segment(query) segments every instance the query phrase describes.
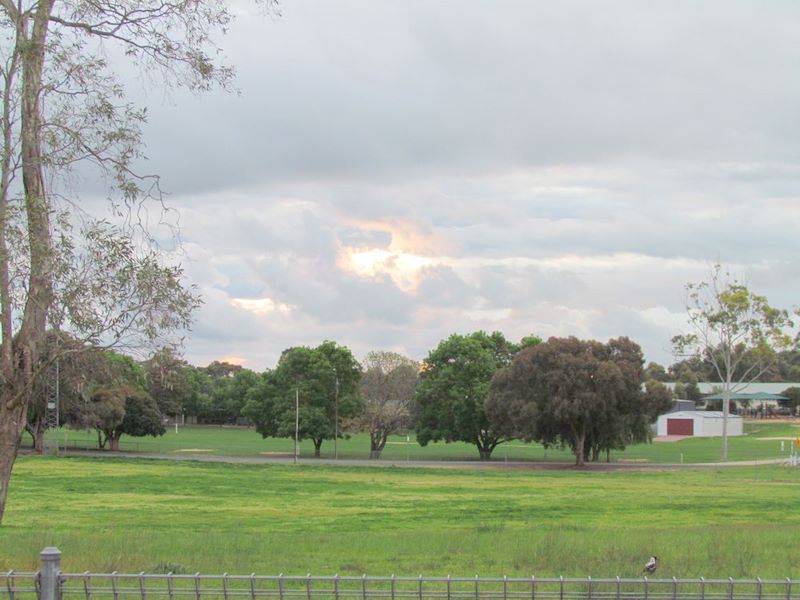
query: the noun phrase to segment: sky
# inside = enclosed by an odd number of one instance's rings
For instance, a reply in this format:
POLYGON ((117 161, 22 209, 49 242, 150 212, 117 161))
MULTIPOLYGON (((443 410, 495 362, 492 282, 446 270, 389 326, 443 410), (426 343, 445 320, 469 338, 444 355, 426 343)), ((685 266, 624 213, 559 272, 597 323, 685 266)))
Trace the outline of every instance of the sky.
POLYGON ((800 35, 800 5, 794 2, 680 1, 542 2, 283 0, 280 16, 265 16, 253 5, 236 0, 237 20, 220 43, 237 72, 238 93, 191 94, 150 88, 145 95, 150 117, 145 133, 147 169, 160 173, 172 207, 179 210, 186 282, 196 285, 204 301, 184 346, 185 359, 197 366, 224 359, 259 371, 274 366, 283 348, 332 340, 349 347, 359 360, 372 350, 393 350, 420 360, 449 334, 499 330, 513 341, 529 335, 607 339, 625 334, 640 344, 648 361, 673 362, 669 339, 685 329, 685 283, 705 280, 718 260, 777 307, 800 305, 800 35))

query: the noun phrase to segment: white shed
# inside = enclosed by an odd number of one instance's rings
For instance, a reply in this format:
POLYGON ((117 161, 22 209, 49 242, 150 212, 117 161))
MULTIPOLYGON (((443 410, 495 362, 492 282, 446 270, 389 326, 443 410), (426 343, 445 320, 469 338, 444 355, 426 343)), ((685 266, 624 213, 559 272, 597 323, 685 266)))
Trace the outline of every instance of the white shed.
MULTIPOLYGON (((723 415, 722 411, 679 411, 664 414, 658 417, 657 424, 657 436, 678 435, 701 437, 713 437, 722 435, 723 415)), ((728 414, 728 436, 743 436, 743 418, 737 415, 728 414)))

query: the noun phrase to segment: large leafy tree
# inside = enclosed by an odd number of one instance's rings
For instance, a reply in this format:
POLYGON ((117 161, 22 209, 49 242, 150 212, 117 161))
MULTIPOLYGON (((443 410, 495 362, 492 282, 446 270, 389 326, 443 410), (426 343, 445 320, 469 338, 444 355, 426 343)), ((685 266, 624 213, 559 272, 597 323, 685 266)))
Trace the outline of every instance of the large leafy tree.
POLYGON ((405 427, 409 427, 413 412, 414 397, 419 378, 420 364, 414 360, 393 352, 375 351, 369 353, 362 363, 363 369, 360 386, 360 392, 363 405, 358 415, 348 421, 347 425, 356 431, 370 433, 370 458, 378 459, 387 442, 388 436, 405 427))
POLYGON ((658 363, 650 361, 645 369, 645 377, 649 380, 654 380, 658 381, 663 382, 669 381, 669 377, 666 370, 663 366, 658 363))
POLYGON ((800 406, 800 387, 793 386, 785 389, 779 394, 787 399, 779 401, 780 405, 788 409, 792 415, 795 415, 797 411, 797 407, 800 406))
POLYGON ((213 402, 212 402, 214 386, 213 378, 209 376, 203 368, 198 368, 190 365, 186 367, 185 375, 189 389, 189 393, 184 403, 183 408, 187 416, 193 416, 197 418, 198 422, 205 422, 209 415, 214 414, 213 402))
POLYGON ((229 423, 234 423, 243 416, 242 412, 246 401, 247 393, 258 383, 258 374, 249 369, 239 368, 227 376, 212 378, 213 384, 212 402, 217 419, 229 423))
POLYGON ((0 520, 4 511, 8 485, 36 379, 49 368, 53 355, 43 360, 42 345, 47 329, 64 330, 84 341, 107 346, 153 344, 163 333, 186 327, 196 300, 181 284, 181 269, 166 265, 146 226, 146 211, 139 210, 145 197, 161 198, 157 177, 143 177, 133 169, 140 158, 141 126, 147 114, 127 101, 124 89, 105 57, 112 55, 127 59, 138 69, 158 75, 167 87, 184 86, 197 90, 229 85, 233 70, 219 63, 213 35, 224 30, 232 17, 224 0, 135 1, 33 0, 0 0, 0 79, 3 83, 0 122, 0 357, 0 520), (84 176, 92 164, 97 170, 97 180, 109 183, 113 224, 88 215, 74 194, 62 195, 70 172, 79 165, 84 176))
POLYGON ((55 401, 57 395, 59 424, 71 424, 70 419, 100 386, 114 386, 127 385, 142 389, 145 384, 145 373, 141 366, 131 357, 82 342, 63 332, 48 331, 40 360, 51 365, 49 370, 34 381, 31 400, 29 404, 27 430, 33 439, 33 447, 38 452, 42 452, 44 447, 45 421, 48 410, 47 406, 50 401, 55 401), (58 357, 54 360, 49 360, 52 354, 58 357))
POLYGON ((255 423, 257 431, 264 437, 285 437, 294 438, 297 424, 298 440, 312 439, 315 449, 315 456, 319 457, 323 441, 343 434, 335 419, 346 420, 356 415, 360 409, 359 386, 362 369, 348 348, 327 340, 315 348, 297 347, 285 350, 274 370, 265 372, 247 394, 248 399, 243 413, 255 423))
POLYGON ((165 433, 162 415, 158 409, 157 402, 145 390, 127 385, 110 385, 96 388, 88 400, 80 405, 75 407, 71 416, 72 426, 83 428, 94 428, 98 434, 98 444, 101 449, 108 445, 110 450, 118 452, 120 439, 123 434, 139 437, 148 436, 157 437, 165 433))
POLYGON ((235 375, 239 371, 243 369, 242 365, 233 364, 226 361, 214 361, 202 369, 208 376, 216 378, 231 377, 235 375))
POLYGON ((539 338, 531 336, 524 338, 520 345, 509 342, 501 332, 486 333, 480 331, 467 335, 453 334, 432 350, 424 361, 417 390, 418 416, 416 431, 418 441, 423 446, 432 441, 463 441, 475 445, 482 460, 488 460, 496 446, 511 438, 495 430, 487 417, 484 407, 492 378, 499 369, 508 366, 521 345, 532 346, 539 342, 539 338))
POLYGON ((184 405, 190 398, 192 390, 188 376, 189 366, 172 347, 167 346, 156 352, 148 359, 142 363, 146 377, 147 390, 151 397, 156 400, 160 414, 165 415, 178 415, 182 410, 184 405))
POLYGON ((712 365, 721 387, 723 420, 721 458, 724 462, 728 457, 728 416, 730 408, 730 396, 758 378, 775 365, 778 351, 791 347, 792 338, 785 332, 792 324, 787 311, 770 306, 766 298, 752 292, 720 265, 714 265, 708 281, 687 284, 687 318, 690 331, 672 339, 676 354, 706 361, 712 365))
POLYGON ((600 452, 624 448, 626 444, 646 440, 649 436, 649 425, 666 407, 662 399, 652 398, 641 390, 643 379, 643 361, 640 347, 625 337, 610 340, 607 344, 570 338, 553 338, 518 353, 509 367, 498 372, 492 382, 487 411, 500 432, 506 436, 539 441, 547 445, 567 446, 574 452, 577 465, 583 465, 589 457, 596 460, 600 452))
POLYGON ((80 355, 80 365, 86 369, 80 381, 80 385, 67 395, 62 407, 62 421, 69 427, 77 429, 96 429, 98 436, 98 444, 101 449, 108 444, 112 450, 118 450, 120 436, 124 433, 135 436, 162 435, 164 431, 162 416, 155 399, 147 393, 147 375, 142 365, 129 356, 109 350, 95 349, 80 355))
POLYGON ((41 362, 52 365, 43 375, 34 381, 31 398, 28 409, 28 421, 26 428, 33 440, 33 447, 39 453, 43 452, 46 422, 50 402, 58 402, 59 424, 64 423, 64 417, 69 411, 71 406, 85 400, 87 391, 98 381, 108 381, 114 376, 102 349, 88 345, 65 333, 50 330, 47 335, 42 350, 41 362), (52 355, 56 355, 57 359, 51 360, 52 355))

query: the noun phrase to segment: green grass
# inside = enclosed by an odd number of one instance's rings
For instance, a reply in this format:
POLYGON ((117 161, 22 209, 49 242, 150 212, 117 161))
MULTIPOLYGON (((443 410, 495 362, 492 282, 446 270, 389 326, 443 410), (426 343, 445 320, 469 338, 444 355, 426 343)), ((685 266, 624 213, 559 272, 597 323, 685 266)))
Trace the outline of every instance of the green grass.
POLYGON ((800 532, 800 469, 778 466, 628 472, 542 471, 523 469, 422 468, 212 464, 206 463, 110 459, 21 457, 15 467, 6 515, 0 531, 0 571, 34 569, 40 549, 53 544, 63 550, 65 570, 139 572, 166 562, 191 572, 218 573, 354 574, 528 576, 638 576, 643 560, 654 553, 662 559, 661 577, 798 577, 796 547, 800 532))
MULTIPOLYGON (((206 426, 185 426, 177 433, 169 428, 164 436, 157 438, 135 438, 123 435, 120 449, 141 452, 192 454, 216 454, 234 456, 290 456, 293 450, 292 439, 264 439, 252 429, 232 427, 206 426)), ((788 422, 755 421, 746 424, 746 436, 729 438, 729 460, 764 460, 789 456, 790 440, 784 440, 784 449, 781 453, 781 440, 768 438, 793 438, 800 435, 800 424, 788 422)), ((611 453, 612 460, 644 461, 655 463, 693 463, 718 461, 720 453, 720 438, 688 438, 678 442, 641 444, 611 453)), ((391 437, 381 457, 387 460, 477 460, 477 452, 474 446, 463 443, 436 443, 420 448, 412 434, 407 439, 405 435, 391 437)), ((571 452, 558 449, 545 449, 541 445, 511 442, 498 446, 492 458, 497 461, 573 461, 571 452)), ((369 458, 369 437, 365 434, 357 434, 339 441, 339 458, 369 458)), ((65 441, 71 446, 97 448, 97 438, 93 432, 73 431, 62 429, 56 434, 61 444, 65 441)), ((332 458, 334 454, 333 440, 326 440, 322 447, 322 457, 332 458)), ((301 457, 313 457, 313 443, 304 440, 301 444, 301 457)))

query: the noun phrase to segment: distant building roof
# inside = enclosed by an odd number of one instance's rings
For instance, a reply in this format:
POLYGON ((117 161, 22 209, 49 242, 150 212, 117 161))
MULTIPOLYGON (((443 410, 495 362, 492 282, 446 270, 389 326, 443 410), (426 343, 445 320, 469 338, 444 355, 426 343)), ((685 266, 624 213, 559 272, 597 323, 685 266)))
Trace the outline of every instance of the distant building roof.
MULTIPOLYGON (((666 413, 661 417, 665 416, 672 418, 679 416, 713 419, 719 419, 723 418, 723 413, 719 411, 685 410, 672 413, 666 413)), ((742 419, 741 415, 729 414, 728 419, 742 419)))
POLYGON ((696 405, 694 401, 683 399, 676 399, 674 402, 673 407, 667 412, 672 413, 680 411, 691 411, 696 409, 696 405))
MULTIPOLYGON (((733 400, 761 401, 772 400, 787 400, 788 398, 782 395, 760 391, 761 392, 747 393, 730 393, 730 399, 733 400)), ((722 400, 723 398, 722 393, 715 393, 715 394, 704 396, 701 400, 722 400)))
MULTIPOLYGON (((761 392, 777 394, 791 387, 800 387, 800 382, 753 382, 748 384, 738 383, 733 384, 733 389, 739 393, 752 393, 761 392)), ((711 394, 717 391, 723 385, 718 382, 698 382, 698 388, 701 394, 711 394)), ((675 386, 675 382, 666 382, 663 384, 672 390, 675 386)))

